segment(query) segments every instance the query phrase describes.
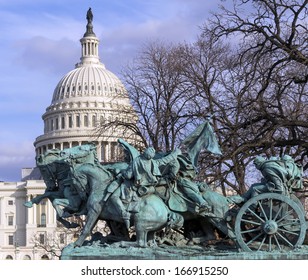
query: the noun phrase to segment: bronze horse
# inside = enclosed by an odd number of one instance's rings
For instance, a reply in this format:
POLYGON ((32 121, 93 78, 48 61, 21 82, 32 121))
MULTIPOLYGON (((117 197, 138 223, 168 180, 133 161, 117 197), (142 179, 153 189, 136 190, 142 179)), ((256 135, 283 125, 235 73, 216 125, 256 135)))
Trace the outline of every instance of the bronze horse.
MULTIPOLYGON (((73 246, 82 246, 86 238, 90 233, 98 220, 115 221, 123 224, 123 228, 125 228, 123 219, 117 207, 114 203, 117 199, 112 199, 113 196, 118 197, 121 195, 118 187, 103 204, 103 199, 107 192, 107 188, 115 179, 113 172, 112 172, 97 162, 94 151, 89 149, 82 158, 79 153, 75 153, 76 149, 80 149, 80 147, 76 147, 71 149, 66 149, 55 155, 48 151, 45 154, 40 156, 38 163, 44 179, 48 187, 44 194, 34 199, 28 204, 37 203, 44 198, 49 198, 57 212, 58 219, 62 221, 71 214, 86 214, 86 222, 78 239, 73 246), (62 214, 66 214, 64 218, 62 214), (83 203, 85 204, 83 209, 83 203)), ((137 246, 146 246, 149 232, 153 233, 169 225, 173 227, 182 227, 183 221, 181 216, 171 212, 162 200, 156 195, 152 194, 141 198, 138 203, 138 211, 133 211, 130 218, 131 222, 135 227, 137 240, 136 242, 137 246), (175 216, 177 221, 175 223, 175 216)), ((65 226, 73 227, 66 220, 65 226)), ((117 163, 113 168, 117 169, 117 163)), ((109 169, 112 169, 112 165, 109 165, 109 169)))

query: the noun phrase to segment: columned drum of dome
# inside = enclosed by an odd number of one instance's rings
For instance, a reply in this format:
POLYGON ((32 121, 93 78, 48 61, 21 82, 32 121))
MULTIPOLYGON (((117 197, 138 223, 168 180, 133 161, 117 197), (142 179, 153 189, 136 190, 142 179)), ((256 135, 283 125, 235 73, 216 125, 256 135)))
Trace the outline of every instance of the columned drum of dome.
POLYGON ((100 161, 110 161, 117 160, 119 153, 117 145, 117 139, 122 138, 131 143, 138 143, 135 134, 127 135, 127 131, 125 132, 119 129, 106 130, 98 135, 96 127, 102 122, 109 122, 113 120, 118 119, 137 122, 137 116, 130 102, 128 94, 124 86, 117 76, 108 70, 100 60, 98 50, 99 40, 93 31, 93 27, 92 23, 93 17, 87 16, 88 24, 87 22, 86 31, 81 41, 81 55, 80 62, 76 64, 74 69, 65 75, 63 77, 55 88, 50 106, 49 105, 42 117, 44 122, 44 134, 36 138, 34 145, 38 155, 49 149, 59 148, 58 149, 68 148, 90 142, 96 142, 98 150, 97 153, 100 161))

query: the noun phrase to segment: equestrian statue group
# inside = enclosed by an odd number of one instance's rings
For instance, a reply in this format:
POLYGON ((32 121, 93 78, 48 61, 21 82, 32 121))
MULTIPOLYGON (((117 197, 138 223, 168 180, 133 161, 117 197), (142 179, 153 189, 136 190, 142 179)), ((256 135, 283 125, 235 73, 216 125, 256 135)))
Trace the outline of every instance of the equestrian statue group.
POLYGON ((198 127, 182 142, 183 152, 179 149, 167 153, 156 152, 154 148, 148 147, 141 153, 133 146, 122 139, 117 140, 122 149, 126 159, 121 162, 103 164, 98 161, 95 145, 91 143, 61 150, 55 149, 48 150, 37 157, 36 161, 46 185, 46 192, 25 203, 25 207, 31 207, 45 198, 49 199, 56 211, 58 221, 68 228, 73 228, 78 225, 70 221, 71 216, 85 216, 85 223, 78 238, 74 243, 74 248, 83 246, 99 220, 105 220, 110 229, 110 240, 121 242, 121 246, 135 246, 139 247, 158 246, 165 241, 172 246, 179 246, 172 237, 173 233, 183 236, 183 240, 203 241, 213 228, 223 236, 232 241, 238 248, 246 251, 263 250, 269 251, 276 250, 293 249, 302 245, 306 232, 305 210, 293 192, 303 188, 302 179, 302 168, 289 156, 268 159, 257 157, 254 162, 257 169, 262 173, 263 179, 258 183, 252 185, 244 195, 225 196, 212 190, 207 184, 196 180, 199 154, 203 150, 216 154, 221 154, 215 135, 210 123, 207 121, 198 127))

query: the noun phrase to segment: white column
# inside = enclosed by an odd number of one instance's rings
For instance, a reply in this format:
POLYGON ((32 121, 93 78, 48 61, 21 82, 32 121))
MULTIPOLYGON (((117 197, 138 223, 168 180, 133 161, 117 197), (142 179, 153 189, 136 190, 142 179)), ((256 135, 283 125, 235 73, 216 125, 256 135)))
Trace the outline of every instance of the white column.
POLYGON ((4 199, 3 195, 1 198, 0 196, 0 226, 4 221, 2 214, 3 215, 4 215, 4 211, 2 210, 6 207, 3 206, 3 197, 4 199))
POLYGON ((112 143, 108 142, 105 147, 106 147, 106 152, 105 153, 106 157, 106 161, 110 161, 111 157, 111 144, 112 143))
POLYGON ((101 162, 102 160, 102 154, 101 156, 102 146, 101 148, 102 143, 101 142, 97 142, 97 156, 99 161, 101 162))

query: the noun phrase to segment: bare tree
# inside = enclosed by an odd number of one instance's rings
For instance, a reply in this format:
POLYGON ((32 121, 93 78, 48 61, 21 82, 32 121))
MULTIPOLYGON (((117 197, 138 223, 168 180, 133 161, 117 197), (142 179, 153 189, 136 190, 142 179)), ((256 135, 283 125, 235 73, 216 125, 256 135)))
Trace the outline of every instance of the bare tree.
POLYGON ((138 124, 135 128, 138 134, 143 136, 144 144, 153 146, 158 150, 168 151, 180 144, 182 139, 207 117, 212 116, 213 124, 224 156, 218 158, 205 153, 200 159, 202 177, 209 177, 218 182, 223 190, 231 188, 240 193, 245 192, 251 175, 252 161, 256 155, 278 156, 287 153, 293 156, 307 169, 308 143, 308 106, 307 81, 308 77, 307 26, 305 19, 307 15, 306 1, 258 0, 234 0, 231 10, 221 6, 221 11, 211 17, 203 27, 202 33, 195 43, 174 45, 158 42, 152 42, 145 45, 135 60, 124 72, 124 78, 131 100, 139 118, 138 124))
POLYGON ((184 79, 183 72, 184 65, 181 60, 180 49, 176 46, 160 42, 150 42, 144 46, 138 57, 131 66, 127 67, 124 73, 124 79, 134 107, 139 117, 139 127, 146 139, 149 145, 152 145, 155 149, 166 151, 174 149, 183 136, 185 131, 195 116, 193 105, 193 99, 196 94, 190 89, 190 84, 184 79))
MULTIPOLYGON (((298 78, 292 77, 298 82, 303 73, 298 72, 299 69, 297 64, 308 66, 308 54, 307 50, 308 38, 307 25, 306 18, 308 14, 307 6, 308 0, 303 1, 297 0, 293 1, 283 0, 235 0, 232 9, 227 9, 222 6, 220 12, 214 15, 211 21, 209 31, 213 33, 218 37, 234 35, 236 39, 241 41, 242 45, 240 56, 242 58, 253 53, 254 59, 261 59, 269 54, 274 58, 273 63, 269 63, 266 70, 270 72, 276 67, 286 62, 294 62, 293 66, 294 74, 298 74, 298 78)), ((304 80, 308 77, 306 75, 304 80)))
POLYGON ((229 63, 217 78, 216 82, 220 83, 219 87, 222 98, 212 98, 220 101, 218 126, 221 137, 221 143, 225 153, 222 162, 224 167, 221 171, 225 176, 223 181, 239 192, 244 192, 245 168, 254 156, 259 154, 274 155, 281 155, 289 152, 305 165, 308 150, 307 135, 308 102, 306 80, 303 75, 307 70, 307 26, 303 19, 307 15, 306 2, 294 1, 245 1, 234 1, 234 7, 229 10, 223 7, 220 12, 213 16, 209 24, 204 26, 203 38, 220 41, 231 44, 229 59, 224 60, 229 63), (235 180, 232 183, 226 179, 230 173, 235 180))
MULTIPOLYGON (((57 228, 52 232, 47 233, 43 231, 37 233, 32 236, 31 241, 34 244, 35 248, 43 250, 46 254, 51 256, 53 258, 60 258, 62 249, 69 244, 75 241, 78 237, 80 233, 80 229, 84 227, 85 223, 85 216, 75 216, 68 218, 69 221, 79 225, 79 227, 73 228, 68 228, 64 227, 61 223, 57 223, 57 228)), ((110 235, 110 229, 105 221, 98 221, 92 231, 92 234, 98 232, 104 236, 110 235)))

